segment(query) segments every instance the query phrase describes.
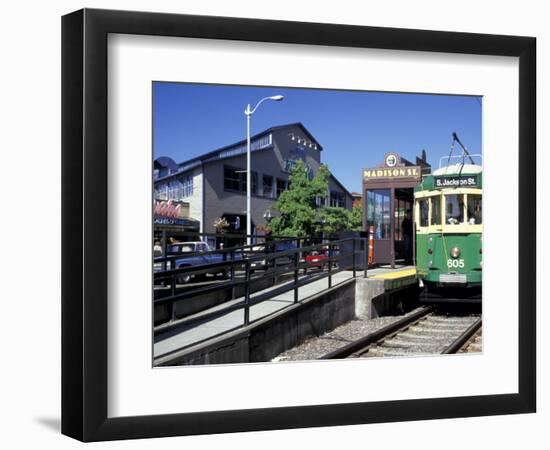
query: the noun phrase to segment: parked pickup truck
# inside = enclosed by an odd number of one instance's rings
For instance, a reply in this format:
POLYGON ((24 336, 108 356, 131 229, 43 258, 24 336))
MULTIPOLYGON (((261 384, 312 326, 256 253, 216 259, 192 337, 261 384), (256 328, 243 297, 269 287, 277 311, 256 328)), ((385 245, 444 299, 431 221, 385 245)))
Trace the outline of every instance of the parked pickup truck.
MULTIPOLYGON (((189 242, 175 243, 168 246, 167 250, 168 256, 176 256, 181 254, 181 258, 172 259, 166 263, 166 271, 172 268, 171 262, 174 262, 174 268, 193 267, 210 264, 220 263, 231 258, 229 253, 215 253, 206 242, 199 241, 197 242, 189 242), (185 253, 192 253, 187 257, 185 253)), ((183 273, 176 281, 181 284, 187 283, 195 276, 191 273, 183 273)), ((216 275, 220 274, 227 277, 229 273, 229 267, 213 268, 211 273, 216 275)), ((163 270, 163 263, 155 258, 154 268, 154 272, 163 270)), ((241 254, 235 254, 234 259, 242 259, 241 254)))

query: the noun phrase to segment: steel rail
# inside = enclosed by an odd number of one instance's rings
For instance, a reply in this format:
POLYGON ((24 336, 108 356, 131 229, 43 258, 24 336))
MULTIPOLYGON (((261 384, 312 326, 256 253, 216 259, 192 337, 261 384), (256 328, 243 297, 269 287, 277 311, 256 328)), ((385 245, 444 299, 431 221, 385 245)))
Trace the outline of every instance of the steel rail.
POLYGON ((317 359, 338 359, 345 358, 357 352, 387 336, 394 333, 433 312, 434 308, 431 306, 426 306, 417 311, 406 316, 399 320, 381 328, 357 340, 337 349, 322 356, 317 359))
POLYGON ((482 324, 482 319, 481 317, 476 321, 466 330, 452 343, 446 348, 440 354, 452 354, 457 353, 472 336, 478 331, 482 324))

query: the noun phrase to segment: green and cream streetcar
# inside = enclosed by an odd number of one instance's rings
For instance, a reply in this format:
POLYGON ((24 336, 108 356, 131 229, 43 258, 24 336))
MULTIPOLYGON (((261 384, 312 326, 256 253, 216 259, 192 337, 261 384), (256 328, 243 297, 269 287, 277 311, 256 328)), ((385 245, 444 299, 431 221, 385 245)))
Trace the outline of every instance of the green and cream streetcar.
POLYGON ((417 274, 420 284, 424 289, 422 299, 430 302, 439 301, 478 302, 481 298, 482 270, 482 166, 474 162, 474 158, 481 159, 481 155, 470 155, 454 132, 450 156, 441 159, 439 169, 424 177, 420 185, 415 188, 416 260, 417 274), (460 156, 452 156, 452 151, 455 141, 462 145, 463 151, 460 156), (442 168, 442 162, 447 163, 442 168))

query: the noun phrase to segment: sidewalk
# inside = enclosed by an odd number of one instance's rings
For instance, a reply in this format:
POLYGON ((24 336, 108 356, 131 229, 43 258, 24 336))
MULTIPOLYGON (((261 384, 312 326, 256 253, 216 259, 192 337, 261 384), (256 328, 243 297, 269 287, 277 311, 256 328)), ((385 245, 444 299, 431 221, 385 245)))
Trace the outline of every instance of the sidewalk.
MULTIPOLYGON (((178 332, 160 332, 155 338, 153 353, 155 358, 165 355, 171 352, 194 344, 244 325, 244 308, 232 311, 212 319, 205 319, 201 322, 201 318, 243 301, 244 296, 213 307, 182 320, 181 326, 177 328, 178 332), (187 326, 185 322, 190 322, 187 326)), ((250 323, 294 304, 294 290, 290 287, 293 282, 288 282, 290 289, 250 307, 250 323)), ((415 266, 401 266, 394 269, 388 266, 369 269, 367 273, 367 279, 397 280, 414 277, 416 273, 415 266)), ((323 278, 298 288, 299 301, 328 289, 328 278, 323 278)), ((333 286, 352 277, 352 271, 342 271, 332 276, 333 286)), ((279 285, 256 292, 251 295, 251 300, 280 287, 279 285)))
MULTIPOLYGON (((186 328, 184 323, 177 335, 169 332, 164 333, 167 337, 159 340, 154 343, 153 353, 155 358, 159 357, 171 352, 204 340, 224 332, 229 331, 244 324, 244 308, 228 313, 205 322, 195 321, 186 328)), ((250 307, 250 322, 260 319, 293 304, 294 300, 294 289, 289 290, 250 307)), ((298 289, 299 300, 301 300, 328 289, 328 278, 323 278, 303 286, 298 289)), ((353 277, 351 271, 342 271, 332 276, 332 286, 353 277)), ((232 304, 244 301, 242 297, 204 311, 195 315, 198 319, 202 315, 217 311, 232 304)), ((276 286, 255 293, 251 296, 251 300, 280 286, 276 286)))

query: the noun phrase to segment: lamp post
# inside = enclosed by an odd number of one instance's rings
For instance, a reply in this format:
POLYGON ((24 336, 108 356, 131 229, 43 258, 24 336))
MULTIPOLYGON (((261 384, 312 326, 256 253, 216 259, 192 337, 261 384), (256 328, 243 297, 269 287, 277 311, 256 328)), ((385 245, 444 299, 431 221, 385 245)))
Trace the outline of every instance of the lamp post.
POLYGON ((282 101, 284 97, 281 95, 276 95, 274 96, 262 98, 251 110, 251 104, 248 104, 244 112, 247 120, 247 186, 247 206, 246 204, 247 222, 246 230, 247 236, 247 245, 251 245, 251 174, 251 143, 250 139, 251 117, 258 108, 260 104, 267 100, 282 101))

